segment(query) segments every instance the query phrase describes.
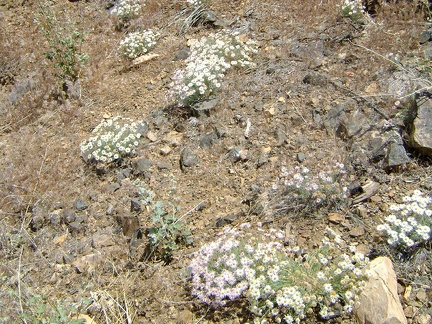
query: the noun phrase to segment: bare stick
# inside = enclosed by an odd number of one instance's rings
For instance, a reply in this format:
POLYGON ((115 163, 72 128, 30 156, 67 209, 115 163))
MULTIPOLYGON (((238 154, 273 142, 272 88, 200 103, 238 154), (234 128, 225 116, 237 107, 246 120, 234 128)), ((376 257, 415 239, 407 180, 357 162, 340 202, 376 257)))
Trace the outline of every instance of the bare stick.
MULTIPOLYGON (((22 314, 24 313, 22 304, 21 291, 21 278, 20 274, 21 270, 21 263, 23 251, 23 247, 21 247, 21 249, 18 262, 17 281, 18 295, 20 309, 20 313, 22 314)), ((26 321, 23 317, 22 321, 26 324, 28 323, 26 321)))
POLYGON ((196 210, 197 210, 198 206, 199 206, 206 201, 204 200, 200 202, 195 206, 187 212, 184 214, 178 219, 177 220, 174 224, 175 224, 185 217, 189 214, 196 210))

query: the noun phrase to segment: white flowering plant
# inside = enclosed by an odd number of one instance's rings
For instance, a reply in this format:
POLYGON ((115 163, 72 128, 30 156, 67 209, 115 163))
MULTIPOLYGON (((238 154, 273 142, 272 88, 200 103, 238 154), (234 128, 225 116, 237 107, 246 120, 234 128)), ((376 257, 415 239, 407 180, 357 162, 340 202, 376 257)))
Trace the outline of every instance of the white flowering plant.
POLYGON ((141 1, 137 0, 119 0, 112 10, 111 13, 117 16, 120 20, 127 21, 138 16, 141 9, 144 5, 141 1))
POLYGON ((273 193, 277 201, 280 201, 276 207, 276 211, 283 214, 292 213, 312 213, 317 210, 326 211, 343 208, 348 202, 348 182, 346 166, 342 163, 336 162, 334 164, 325 166, 317 173, 310 170, 304 166, 296 166, 292 168, 282 167, 281 172, 276 182, 272 187, 273 193))
POLYGON ((227 227, 219 238, 203 246, 196 252, 190 265, 192 294, 203 302, 216 308, 221 307, 232 301, 246 299, 249 310, 254 318, 254 323, 265 323, 269 322, 282 323, 298 323, 309 315, 315 314, 324 319, 339 315, 351 313, 354 302, 363 285, 365 276, 361 270, 370 262, 363 254, 357 252, 354 245, 343 250, 341 237, 328 227, 329 234, 335 238, 332 242, 328 237, 324 237, 322 246, 309 253, 303 253, 299 247, 290 248, 283 245, 284 232, 272 229, 266 231, 260 228, 252 232, 250 224, 244 224, 238 229, 227 227))
POLYGON ((255 42, 251 41, 242 41, 242 37, 236 33, 225 32, 213 34, 196 41, 191 45, 191 53, 187 60, 186 68, 177 70, 172 78, 173 82, 170 84, 170 88, 169 96, 174 98, 182 106, 187 107, 192 105, 215 94, 220 87, 223 80, 228 69, 232 67, 248 67, 253 65, 251 55, 257 52, 257 46, 255 42))
POLYGON ((343 0, 340 6, 341 12, 344 17, 347 17, 354 21, 358 21, 364 18, 365 14, 365 9, 362 3, 362 0, 343 0))
POLYGON ((124 40, 122 40, 120 44, 119 49, 124 56, 129 59, 134 59, 141 55, 148 53, 156 44, 157 40, 160 35, 159 33, 149 29, 141 32, 134 32, 127 35, 124 40))
POLYGON ((377 230, 388 236, 387 243, 392 246, 403 249, 414 247, 430 240, 432 227, 432 209, 429 208, 432 201, 431 197, 425 195, 419 190, 415 190, 411 196, 405 196, 403 199, 403 204, 395 204, 390 206, 390 211, 393 213, 384 218, 386 222, 377 226, 377 230))
POLYGON ((195 7, 204 6, 208 5, 209 1, 210 0, 187 0, 186 2, 190 4, 195 7))
POLYGON ((116 117, 111 119, 104 119, 92 132, 93 136, 80 144, 81 155, 86 163, 97 162, 110 163, 129 155, 133 155, 139 143, 139 139, 144 135, 147 129, 147 125, 145 121, 135 122, 128 118, 120 117, 116 117))

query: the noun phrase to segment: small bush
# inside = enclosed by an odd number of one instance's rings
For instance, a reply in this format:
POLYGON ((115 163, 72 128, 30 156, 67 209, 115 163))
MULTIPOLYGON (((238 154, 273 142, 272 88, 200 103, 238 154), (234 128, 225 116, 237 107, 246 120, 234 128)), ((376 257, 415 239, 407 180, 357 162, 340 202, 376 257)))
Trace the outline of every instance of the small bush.
POLYGON ((403 250, 412 247, 419 245, 429 240, 432 227, 432 210, 428 208, 432 201, 430 197, 425 197, 421 191, 415 190, 411 196, 406 196, 403 198, 404 204, 395 204, 390 207, 391 214, 385 218, 386 223, 378 225, 377 229, 388 237, 387 242, 390 245, 403 250))
POLYGON ((175 206, 165 203, 165 205, 162 201, 158 201, 151 206, 153 213, 151 217, 154 223, 153 227, 149 228, 147 235, 150 241, 149 246, 149 257, 153 255, 158 259, 161 259, 168 263, 171 260, 173 252, 179 248, 179 245, 189 245, 193 243, 193 240, 190 231, 180 219, 175 215, 178 210, 175 206), (172 212, 170 213, 166 211, 166 207, 172 207, 172 212))
POLYGON ((128 118, 117 117, 112 119, 104 119, 92 132, 93 136, 80 144, 81 153, 85 162, 100 162, 109 163, 120 159, 124 157, 135 153, 135 148, 139 145, 139 140, 145 133, 147 129, 147 125, 145 121, 135 122, 128 118))
POLYGON ((253 323, 265 323, 269 321, 289 323, 299 322, 316 311, 322 319, 327 319, 336 315, 342 309, 342 313, 350 314, 356 296, 364 284, 362 270, 369 260, 361 253, 355 253, 355 246, 350 246, 348 252, 341 248, 343 241, 332 229, 327 229, 334 238, 332 243, 326 236, 321 247, 306 254, 302 253, 298 247, 292 248, 284 247, 282 239, 285 233, 277 230, 266 231, 259 229, 258 233, 246 232, 244 228, 249 228, 249 224, 240 229, 226 228, 219 238, 203 246, 195 254, 190 266, 192 277, 192 294, 205 303, 215 307, 222 307, 230 301, 235 301, 243 297, 248 300, 248 308, 255 318, 253 323))
POLYGON ((125 39, 121 41, 120 46, 120 50, 125 57, 129 59, 134 59, 141 55, 148 53, 156 44, 158 38, 160 34, 151 30, 147 30, 142 32, 136 32, 128 34, 125 39))
POLYGON ((131 19, 136 18, 139 14, 139 12, 144 5, 138 0, 120 0, 115 6, 112 10, 111 13, 115 15, 121 20, 125 22, 131 19))
POLYGON ((85 41, 84 32, 76 28, 77 22, 71 21, 67 16, 66 10, 60 11, 46 1, 40 7, 35 22, 43 33, 49 45, 48 50, 44 53, 46 58, 54 63, 54 67, 59 71, 55 75, 64 82, 68 79, 74 81, 79 77, 81 68, 85 65, 89 58, 89 56, 81 51, 81 46, 85 41))
POLYGON ((342 15, 349 18, 354 21, 360 21, 365 17, 365 13, 363 3, 362 5, 362 0, 343 0, 342 4, 340 6, 342 15))
POLYGON ((290 169, 283 167, 277 181, 273 186, 273 194, 277 201, 281 201, 276 207, 276 211, 283 214, 294 213, 312 213, 318 210, 325 211, 335 210, 343 208, 347 203, 348 194, 347 183, 348 185, 347 172, 343 163, 335 162, 334 166, 323 167, 317 174, 307 168, 298 166, 290 169))
POLYGON ((180 105, 187 107, 192 105, 215 94, 220 87, 226 73, 229 68, 238 66, 243 67, 247 67, 252 65, 252 60, 251 55, 257 52, 257 48, 255 43, 251 41, 243 42, 238 34, 222 33, 217 33, 208 36, 194 42, 191 46, 191 54, 187 60, 187 66, 183 69, 178 70, 174 73, 173 80, 170 86, 170 97, 174 97, 180 105))

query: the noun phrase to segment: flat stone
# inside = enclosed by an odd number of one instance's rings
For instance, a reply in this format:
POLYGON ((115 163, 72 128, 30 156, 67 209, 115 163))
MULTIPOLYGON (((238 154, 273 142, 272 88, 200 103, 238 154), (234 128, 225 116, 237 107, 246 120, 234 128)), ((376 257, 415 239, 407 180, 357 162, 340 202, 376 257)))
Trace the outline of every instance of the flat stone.
POLYGON ((299 152, 297 155, 297 161, 300 163, 304 162, 307 158, 306 154, 302 152, 299 152))
POLYGON ((154 164, 149 159, 141 157, 142 158, 137 158, 133 160, 132 164, 133 168, 133 173, 136 175, 143 174, 149 171, 150 167, 154 164))
POLYGON ((87 202, 81 199, 77 199, 75 203, 75 206, 76 210, 81 211, 87 209, 89 205, 88 204, 87 202))
POLYGON ((355 237, 361 236, 365 234, 365 230, 364 227, 360 226, 355 226, 357 227, 352 228, 349 233, 350 236, 355 237))
POLYGON ((93 273, 97 267, 101 264, 103 260, 102 255, 100 252, 96 252, 88 255, 83 256, 72 263, 72 265, 78 273, 93 273))
POLYGON ((165 156, 169 154, 172 150, 168 145, 166 145, 160 148, 160 153, 165 156))
POLYGON ((336 224, 339 224, 345 220, 345 216, 338 213, 329 213, 328 216, 329 221, 336 224))
POLYGON ((92 247, 95 248, 100 248, 114 245, 114 243, 112 235, 107 233, 94 233, 92 237, 92 247))

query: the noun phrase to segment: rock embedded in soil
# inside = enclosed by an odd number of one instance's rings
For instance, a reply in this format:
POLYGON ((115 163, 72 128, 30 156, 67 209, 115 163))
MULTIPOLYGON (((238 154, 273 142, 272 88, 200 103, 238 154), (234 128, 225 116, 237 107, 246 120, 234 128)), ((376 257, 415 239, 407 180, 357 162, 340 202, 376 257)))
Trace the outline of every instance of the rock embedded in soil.
POLYGON ((187 169, 200 163, 200 160, 194 152, 189 148, 185 148, 181 151, 180 158, 180 166, 182 171, 186 171, 187 169))
POLYGON ((417 100, 417 115, 412 124, 412 130, 410 136, 411 143, 415 149, 432 158, 432 100, 425 97, 423 97, 417 100))
POLYGON ((153 164, 150 160, 146 158, 140 157, 141 158, 134 159, 132 163, 134 176, 135 175, 138 175, 143 174, 149 171, 150 168, 153 164))
POLYGON ((75 206, 76 210, 81 211, 82 211, 88 208, 89 205, 88 204, 85 200, 81 199, 77 199, 75 203, 75 206))
POLYGON ((378 257, 372 261, 365 269, 370 271, 370 275, 366 282, 365 286, 354 306, 354 314, 359 324, 406 324, 407 320, 397 294, 397 285, 396 274, 393 268, 393 265, 390 259, 386 257, 378 257))

